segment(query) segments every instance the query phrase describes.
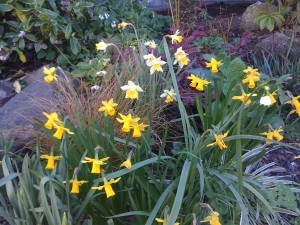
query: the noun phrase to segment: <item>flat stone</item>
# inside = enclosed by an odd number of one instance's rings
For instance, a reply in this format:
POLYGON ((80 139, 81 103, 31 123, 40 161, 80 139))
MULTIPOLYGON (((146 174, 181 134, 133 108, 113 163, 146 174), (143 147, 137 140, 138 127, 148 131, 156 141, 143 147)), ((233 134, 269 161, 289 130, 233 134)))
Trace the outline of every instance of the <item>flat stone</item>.
POLYGON ((25 145, 29 142, 36 139, 37 131, 41 131, 41 126, 33 119, 35 118, 45 120, 45 118, 42 113, 44 111, 50 112, 55 111, 55 107, 52 107, 57 104, 52 87, 50 87, 54 84, 48 84, 42 79, 45 75, 43 72, 43 67, 24 78, 29 85, 3 105, 0 109, 0 132, 4 135, 5 139, 14 138, 17 145, 25 145))
MULTIPOLYGON (((259 1, 257 1, 257 2, 249 6, 245 11, 242 16, 241 28, 245 30, 246 31, 251 31, 260 30, 260 28, 258 24, 254 23, 254 18, 264 11, 268 11, 268 7, 266 3, 263 3, 259 1)), ((273 12, 277 10, 277 7, 271 4, 269 4, 269 8, 271 12, 273 12)))
MULTIPOLYGON (((264 55, 270 54, 284 57, 287 55, 289 47, 291 43, 291 37, 289 37, 285 34, 283 33, 277 32, 273 34, 272 34, 257 44, 254 48, 254 52, 257 57, 261 57, 264 53, 264 55)), ((300 38, 295 38, 292 43, 292 47, 290 53, 294 55, 295 56, 300 57, 300 38)))

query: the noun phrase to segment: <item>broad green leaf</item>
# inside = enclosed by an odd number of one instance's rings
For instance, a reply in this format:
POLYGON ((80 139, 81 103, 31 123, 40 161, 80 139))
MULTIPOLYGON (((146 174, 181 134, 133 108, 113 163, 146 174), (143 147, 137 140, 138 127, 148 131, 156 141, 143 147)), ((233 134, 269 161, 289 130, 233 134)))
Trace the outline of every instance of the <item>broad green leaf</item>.
POLYGON ((14 7, 10 5, 6 4, 0 4, 0 11, 7 12, 12 10, 13 8, 14 10, 14 7))
POLYGON ((72 25, 73 24, 69 23, 66 28, 65 33, 65 38, 68 39, 70 38, 72 30, 72 25))

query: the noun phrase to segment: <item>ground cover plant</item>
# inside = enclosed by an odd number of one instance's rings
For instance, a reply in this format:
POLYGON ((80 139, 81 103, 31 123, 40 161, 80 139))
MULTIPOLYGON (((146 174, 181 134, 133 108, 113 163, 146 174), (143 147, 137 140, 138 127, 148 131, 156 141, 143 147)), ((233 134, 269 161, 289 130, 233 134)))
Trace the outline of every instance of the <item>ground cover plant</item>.
MULTIPOLYGON (((269 175, 275 169, 273 164, 258 166, 259 160, 268 152, 273 152, 283 146, 299 151, 297 147, 283 143, 285 124, 281 108, 286 107, 291 114, 300 116, 299 96, 282 89, 290 76, 273 77, 235 57, 230 56, 225 53, 192 55, 183 32, 175 29, 160 40, 143 39, 136 33, 136 44, 129 49, 104 38, 93 44, 98 53, 88 61, 80 63, 70 76, 59 67, 44 68, 45 82, 56 84, 56 91, 59 103, 59 111, 50 106, 44 113, 44 120, 37 120, 49 138, 37 137, 37 144, 33 153, 28 153, 23 159, 13 155, 10 150, 12 143, 3 144, 2 173, 0 184, 1 216, 7 224, 190 224, 291 224, 298 219, 300 211, 295 207, 299 185, 286 177, 269 175), (193 101, 184 102, 187 87, 194 96, 193 101), (166 147, 175 135, 177 136, 170 152, 166 147), (83 83, 72 82, 72 77, 84 79, 83 83), (285 205, 281 196, 286 196, 290 203, 285 205), (192 102, 196 110, 189 110, 192 102)), ((124 21, 117 25, 121 33, 135 28, 134 24, 124 21)))

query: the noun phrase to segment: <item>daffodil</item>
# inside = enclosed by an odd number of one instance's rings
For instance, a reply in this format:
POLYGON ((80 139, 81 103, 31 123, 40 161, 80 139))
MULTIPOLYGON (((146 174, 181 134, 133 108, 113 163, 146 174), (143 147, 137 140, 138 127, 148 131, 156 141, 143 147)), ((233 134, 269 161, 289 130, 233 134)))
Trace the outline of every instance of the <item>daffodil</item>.
MULTIPOLYGON (((76 179, 72 180, 69 180, 69 183, 73 185, 72 186, 70 193, 75 194, 79 194, 79 187, 83 184, 87 183, 89 181, 81 180, 79 181, 76 179)), ((63 182, 66 183, 66 181, 63 182)))
POLYGON ((122 29, 126 28, 129 24, 130 23, 122 22, 118 24, 118 29, 122 29))
POLYGON ((199 222, 209 222, 210 224, 211 225, 221 225, 220 221, 219 220, 219 213, 214 211, 210 212, 210 215, 205 218, 203 218, 205 219, 199 222))
POLYGON ((99 149, 96 148, 95 151, 95 158, 93 159, 94 158, 85 157, 85 159, 80 162, 85 163, 92 163, 92 168, 91 173, 96 174, 100 174, 101 172, 101 168, 99 167, 106 164, 105 160, 106 161, 111 157, 106 157, 101 159, 100 160, 98 155, 99 153, 99 149))
POLYGON ((197 90, 202 91, 204 90, 204 86, 211 83, 211 82, 208 81, 204 79, 202 79, 198 77, 193 74, 189 74, 191 75, 186 78, 191 80, 190 86, 193 87, 195 87, 197 90))
POLYGON ((112 98, 107 102, 108 101, 102 101, 102 105, 104 105, 97 110, 100 111, 104 111, 104 115, 106 116, 108 115, 113 116, 115 113, 115 107, 119 104, 115 103, 114 102, 112 98))
POLYGON ((128 81, 128 84, 121 87, 122 90, 126 91, 125 99, 126 98, 133 99, 137 99, 138 97, 138 92, 143 92, 142 88, 138 85, 135 85, 132 81, 128 81))
POLYGON ((102 175, 103 177, 104 185, 97 187, 93 187, 90 189, 98 190, 102 190, 104 187, 104 189, 106 193, 107 198, 109 198, 115 195, 115 193, 111 185, 114 183, 117 183, 121 178, 122 177, 115 179, 117 180, 113 179, 109 180, 111 181, 107 181, 107 180, 104 176, 105 175, 102 175))
POLYGON ((147 54, 149 55, 144 55, 143 57, 146 61, 146 65, 150 67, 151 66, 153 61, 156 57, 152 54, 147 54))
POLYGON ((175 30, 177 31, 172 35, 167 35, 165 36, 171 38, 172 45, 174 42, 175 44, 178 43, 182 42, 183 38, 180 34, 179 36, 180 33, 179 30, 175 30))
POLYGON ((222 61, 217 61, 215 58, 211 58, 210 62, 209 63, 205 62, 206 63, 206 67, 209 68, 211 68, 211 72, 213 73, 217 73, 219 71, 218 68, 219 66, 223 65, 222 61))
POLYGON ((132 153, 134 152, 130 151, 128 155, 127 160, 123 162, 120 166, 121 167, 126 167, 127 169, 131 169, 132 165, 131 161, 132 153))
POLYGON ((150 64, 149 62, 150 70, 150 75, 152 75, 155 71, 162 72, 163 72, 162 65, 166 64, 166 62, 160 59, 162 58, 160 57, 156 58, 154 58, 151 62, 150 64))
POLYGON ((57 76, 59 76, 55 73, 56 71, 57 70, 53 67, 52 66, 49 70, 46 66, 45 68, 44 66, 43 71, 47 76, 44 77, 44 81, 48 83, 51 83, 53 80, 58 81, 57 76))
POLYGON ((141 137, 141 131, 145 131, 145 128, 149 126, 150 125, 148 125, 141 123, 142 124, 135 123, 137 124, 133 124, 133 137, 141 137))
POLYGON ((213 134, 216 141, 212 143, 207 145, 207 147, 211 146, 218 145, 221 150, 226 149, 227 147, 223 139, 227 137, 229 132, 228 130, 223 136, 223 134, 217 135, 215 133, 213 134))
POLYGON ((291 114, 296 112, 298 115, 299 117, 300 115, 300 103, 298 99, 299 97, 300 99, 300 94, 299 96, 294 97, 293 96, 291 101, 284 102, 286 103, 284 104, 291 104, 295 109, 290 112, 291 114))
MULTIPOLYGON (((264 135, 269 139, 275 140, 274 139, 274 138, 278 141, 279 141, 283 140, 283 136, 279 133, 284 131, 283 130, 283 128, 282 130, 280 126, 278 129, 274 130, 272 128, 268 131, 270 132, 264 132, 259 134, 264 135)), ((267 141, 266 140, 266 144, 273 144, 273 142, 267 141)))
POLYGON ((294 159, 300 159, 300 155, 296 156, 295 155, 294 159))
MULTIPOLYGON (((235 100, 239 100, 243 102, 243 103, 246 102, 245 105, 248 105, 252 103, 250 102, 252 102, 249 98, 251 94, 246 94, 242 89, 242 95, 240 96, 233 96, 232 99, 235 100)), ((257 96, 257 94, 252 94, 252 96, 257 96)))
POLYGON ((181 46, 180 48, 178 48, 175 54, 175 58, 174 65, 177 63, 179 64, 180 68, 183 68, 183 66, 188 65, 189 59, 187 56, 188 54, 183 51, 181 46))
POLYGON ((152 40, 150 41, 145 42, 145 46, 149 46, 147 47, 154 49, 157 47, 156 43, 152 40))
POLYGON ((109 43, 105 43, 102 39, 101 42, 95 44, 96 46, 96 50, 99 50, 97 51, 101 50, 105 52, 106 52, 108 46, 113 45, 109 43))
POLYGON ((256 71, 259 69, 253 69, 253 68, 248 66, 247 69, 243 70, 244 73, 246 73, 246 78, 242 80, 242 83, 249 83, 248 87, 251 89, 255 88, 255 82, 259 81, 260 79, 260 73, 256 71))
POLYGON ((166 98, 165 101, 165 103, 170 103, 174 101, 174 100, 177 101, 176 97, 176 93, 174 91, 172 87, 170 90, 164 90, 164 93, 159 96, 162 98, 166 98))
POLYGON ((44 125, 44 127, 51 130, 52 129, 54 124, 57 125, 62 125, 62 121, 59 118, 57 113, 55 112, 51 113, 50 115, 45 112, 43 112, 43 115, 47 117, 48 120, 47 121, 44 125))
POLYGON ((129 114, 126 116, 120 113, 119 114, 121 117, 121 119, 117 118, 117 121, 121 123, 123 123, 122 131, 125 132, 130 132, 131 128, 133 128, 133 126, 135 126, 140 119, 140 118, 136 117, 138 118, 132 118, 132 116, 133 115, 129 114))
POLYGON ((53 137, 57 138, 57 139, 61 140, 64 132, 68 132, 66 133, 73 135, 71 134, 75 134, 69 130, 70 129, 64 127, 61 125, 59 125, 53 124, 56 129, 57 129, 55 133, 54 132, 53 137))
POLYGON ((47 161, 46 169, 49 170, 53 170, 55 166, 55 161, 57 161, 61 159, 63 157, 61 156, 53 156, 53 149, 52 147, 50 154, 51 155, 47 155, 45 154, 40 156, 41 159, 46 159, 47 161))
MULTIPOLYGON (((165 219, 159 218, 154 219, 157 221, 155 222, 162 223, 164 224, 162 225, 166 225, 168 221, 165 219)), ((174 225, 181 225, 179 224, 181 223, 178 222, 174 223, 174 225)))

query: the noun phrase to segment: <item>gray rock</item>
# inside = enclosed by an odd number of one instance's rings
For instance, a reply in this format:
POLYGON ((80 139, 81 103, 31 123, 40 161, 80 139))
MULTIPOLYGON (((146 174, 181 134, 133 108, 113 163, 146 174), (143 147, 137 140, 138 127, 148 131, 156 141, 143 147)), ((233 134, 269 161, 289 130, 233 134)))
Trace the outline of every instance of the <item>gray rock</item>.
POLYGON ((43 111, 50 112, 55 111, 55 107, 52 107, 57 104, 53 89, 51 88, 52 84, 48 84, 42 79, 45 75, 43 72, 43 67, 24 78, 29 85, 16 95, 0 108, 0 131, 4 136, 5 140, 6 139, 14 138, 17 145, 25 145, 29 142, 35 140, 37 131, 41 130, 40 125, 33 119, 36 118, 46 120, 42 113, 43 111))
MULTIPOLYGON (((242 16, 241 28, 245 30, 246 31, 251 31, 260 30, 260 26, 254 23, 254 18, 259 15, 262 11, 268 11, 268 7, 266 3, 263 3, 259 1, 249 6, 245 11, 242 16)), ((273 12, 277 10, 277 7, 271 4, 270 5, 270 11, 273 12)))
POLYGON ((5 80, 1 80, 0 83, 0 107, 2 107, 9 99, 13 97, 16 93, 14 92, 13 83, 5 80))
MULTIPOLYGON (((286 34, 278 32, 272 34, 257 44, 256 45, 254 49, 254 52, 257 57, 261 57, 264 53, 265 55, 269 54, 286 57, 285 56, 287 55, 289 47, 291 43, 291 38, 286 35, 286 34)), ((300 38, 296 38, 293 40, 292 47, 290 53, 295 55, 296 56, 300 57, 300 38)))

